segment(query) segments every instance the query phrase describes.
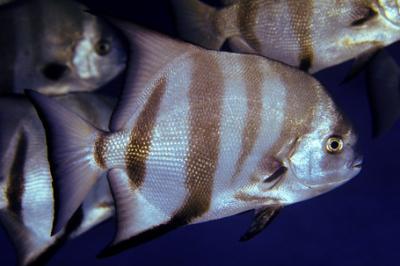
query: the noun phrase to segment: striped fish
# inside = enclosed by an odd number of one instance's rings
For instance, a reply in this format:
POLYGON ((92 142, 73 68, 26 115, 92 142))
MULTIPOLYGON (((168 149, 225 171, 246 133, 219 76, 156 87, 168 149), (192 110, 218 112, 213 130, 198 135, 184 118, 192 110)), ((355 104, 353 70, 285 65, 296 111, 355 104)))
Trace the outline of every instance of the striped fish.
POLYGON ((280 1, 270 0, 218 0, 222 7, 216 8, 209 6, 198 0, 173 0, 180 34, 184 39, 207 48, 216 50, 225 44, 225 48, 235 52, 256 54, 282 62, 312 73, 338 64, 356 57, 353 68, 345 79, 351 79, 365 68, 373 74, 370 83, 380 85, 367 87, 369 100, 373 116, 373 135, 378 136, 389 130, 400 117, 400 79, 399 75, 400 67, 396 64, 390 63, 390 67, 385 67, 385 72, 379 71, 380 67, 393 59, 381 57, 373 58, 377 51, 399 40, 400 36, 400 5, 398 0, 341 0, 337 1, 327 0, 284 0, 280 1), (389 80, 382 84, 381 80, 389 80))
POLYGON ((400 17, 398 1, 392 0, 341 0, 337 1, 325 0, 316 1, 310 0, 287 0, 283 1, 265 0, 228 0, 229 6, 218 10, 197 0, 173 0, 175 7, 181 35, 185 39, 210 49, 219 49, 226 41, 232 50, 237 52, 258 54, 302 69, 312 73, 356 57, 363 53, 386 46, 400 39, 400 17))
POLYGON ((99 256, 107 256, 156 237, 180 226, 217 219, 257 208, 257 221, 244 238, 251 237, 283 206, 319 195, 345 182, 360 172, 361 161, 354 150, 356 136, 350 125, 342 116, 321 85, 313 78, 304 72, 258 56, 209 51, 144 30, 127 23, 115 22, 131 42, 129 69, 126 86, 111 120, 109 133, 99 130, 51 99, 31 90, 29 95, 48 131, 49 158, 58 195, 54 233, 61 229, 78 207, 94 183, 107 171, 116 206, 118 229, 113 244, 99 256))
POLYGON ((110 26, 101 20, 84 11, 84 7, 73 1, 63 0, 54 1, 50 0, 34 0, 30 1, 21 1, 0 9, 0 61, 0 94, 15 93, 23 93, 24 89, 33 89, 48 94, 61 94, 72 91, 89 91, 97 89, 117 76, 126 67, 126 59, 125 48, 110 26))
MULTIPOLYGON (((54 203, 52 183, 47 155, 44 129, 32 105, 25 97, 1 97, 0 102, 0 123, 2 127, 0 134, 0 221, 6 230, 17 251, 19 265, 42 265, 67 239, 81 234, 113 215, 113 202, 106 179, 101 179, 91 190, 77 213, 64 230, 53 236, 50 236, 52 224, 54 203)), ((105 128, 111 113, 111 102, 98 96, 80 93, 75 95, 71 94, 56 99, 61 104, 67 106, 101 128, 105 128)))

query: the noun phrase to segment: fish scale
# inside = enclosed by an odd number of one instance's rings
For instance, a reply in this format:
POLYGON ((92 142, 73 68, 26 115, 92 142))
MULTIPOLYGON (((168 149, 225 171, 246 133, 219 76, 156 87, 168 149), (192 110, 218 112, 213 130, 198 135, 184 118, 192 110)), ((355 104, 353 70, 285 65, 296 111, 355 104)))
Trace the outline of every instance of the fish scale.
POLYGON ((106 172, 115 199, 118 228, 112 244, 101 253, 100 257, 112 255, 124 249, 141 244, 181 226, 217 219, 254 209, 259 211, 260 226, 253 226, 251 230, 259 230, 267 224, 267 219, 283 206, 313 197, 330 190, 354 177, 360 170, 360 160, 353 148, 357 138, 350 123, 344 118, 322 86, 315 79, 303 72, 274 61, 255 56, 205 50, 138 27, 127 22, 111 20, 128 38, 133 52, 121 101, 114 111, 110 132, 102 132, 47 97, 32 91, 28 93, 48 131, 48 140, 50 148, 50 161, 58 194, 53 232, 59 231, 70 218, 97 179, 106 172), (343 150, 328 153, 333 136, 339 136, 343 150), (311 168, 314 176, 310 177, 305 173, 311 168), (306 158, 317 158, 313 162, 306 158))
MULTIPOLYGON (((0 124, 7 124, 7 129, 1 130, 0 135, 0 149, 2 156, 0 166, 0 220, 16 249, 20 265, 42 264, 68 239, 82 234, 110 216, 113 210, 112 200, 106 179, 99 181, 93 188, 83 203, 82 210, 82 220, 74 218, 72 223, 67 226, 70 230, 65 229, 54 236, 50 236, 54 214, 54 203, 52 183, 52 178, 47 159, 45 133, 41 123, 34 109, 27 99, 21 96, 9 96, 0 98, 0 124)), ((104 99, 100 96, 83 94, 75 94, 57 98, 57 101, 69 107, 90 121, 104 128, 111 111, 111 101, 104 99)))

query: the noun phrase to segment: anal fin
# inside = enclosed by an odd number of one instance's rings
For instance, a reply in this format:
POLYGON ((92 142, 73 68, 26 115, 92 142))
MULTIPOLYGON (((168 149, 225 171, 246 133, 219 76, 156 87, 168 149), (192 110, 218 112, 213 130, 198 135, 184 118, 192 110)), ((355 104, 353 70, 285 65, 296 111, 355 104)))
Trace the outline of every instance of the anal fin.
POLYGON ((250 227, 240 239, 240 241, 245 241, 249 240, 253 238, 264 230, 276 217, 279 213, 282 208, 282 206, 278 205, 274 206, 269 206, 258 209, 256 209, 255 214, 255 216, 252 223, 250 227))
POLYGON ((109 171, 108 177, 115 203, 116 207, 117 223, 117 233, 111 245, 101 252, 98 256, 99 258, 111 256, 121 252, 126 249, 136 246, 153 239, 170 231, 180 226, 180 223, 171 222, 171 217, 167 215, 149 203, 139 190, 132 185, 129 178, 123 170, 117 169, 113 169, 109 171))

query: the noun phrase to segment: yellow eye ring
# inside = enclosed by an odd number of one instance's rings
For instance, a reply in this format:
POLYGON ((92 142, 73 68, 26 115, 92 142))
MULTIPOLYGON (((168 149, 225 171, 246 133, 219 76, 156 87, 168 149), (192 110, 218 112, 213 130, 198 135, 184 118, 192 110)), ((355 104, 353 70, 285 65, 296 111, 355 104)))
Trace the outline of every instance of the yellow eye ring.
POLYGON ((338 137, 331 137, 327 140, 326 145, 326 151, 329 153, 338 153, 342 151, 344 146, 344 144, 342 138, 338 137))

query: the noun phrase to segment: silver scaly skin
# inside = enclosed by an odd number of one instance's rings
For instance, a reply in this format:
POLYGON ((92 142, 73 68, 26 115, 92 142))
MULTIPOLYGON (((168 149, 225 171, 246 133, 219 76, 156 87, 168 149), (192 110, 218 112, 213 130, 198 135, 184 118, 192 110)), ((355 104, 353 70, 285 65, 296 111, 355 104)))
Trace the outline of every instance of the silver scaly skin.
POLYGON ((337 1, 325 0, 286 0, 282 1, 266 0, 226 0, 227 6, 218 10, 202 3, 198 0, 173 0, 181 36, 186 40, 210 49, 220 49, 225 41, 234 52, 258 54, 302 69, 313 73, 391 44, 400 39, 400 25, 399 0, 341 0, 337 1))
POLYGON ((50 145, 50 160, 59 201, 53 231, 57 231, 64 226, 92 186, 101 175, 107 171, 116 206, 118 229, 113 244, 100 255, 108 256, 151 239, 180 226, 222 218, 249 210, 279 205, 283 206, 311 198, 326 192, 344 183, 360 172, 361 161, 354 149, 357 137, 350 124, 343 117, 324 89, 315 79, 299 70, 257 56, 209 51, 144 30, 128 23, 113 21, 130 40, 132 55, 125 88, 110 124, 110 132, 100 131, 47 97, 30 90, 29 95, 48 131, 48 141, 50 145))
POLYGON ((47 0, 20 1, 20 3, 0 9, 0 32, 0 51, 2 62, 0 66, 0 94, 13 93, 23 93, 23 89, 33 89, 48 94, 62 94, 73 91, 90 91, 95 90, 104 85, 122 72, 126 64, 126 56, 125 49, 117 36, 108 24, 96 17, 86 12, 84 7, 74 1, 62 0, 55 1, 47 0))
MULTIPOLYGON (((52 182, 47 156, 45 134, 42 124, 32 105, 25 97, 0 97, 0 125, 8 125, 0 130, 0 152, 2 156, 0 160, 0 221, 7 232, 17 251, 19 265, 29 265, 41 262, 47 258, 65 241, 70 237, 74 237, 83 233, 113 215, 113 202, 106 179, 100 179, 87 196, 72 227, 64 230, 51 237, 52 221, 54 217, 54 204, 52 182)), ((59 103, 73 110, 89 121, 94 123, 101 128, 107 128, 106 122, 110 117, 112 105, 112 101, 98 96, 81 93, 56 98, 59 103)))

